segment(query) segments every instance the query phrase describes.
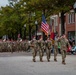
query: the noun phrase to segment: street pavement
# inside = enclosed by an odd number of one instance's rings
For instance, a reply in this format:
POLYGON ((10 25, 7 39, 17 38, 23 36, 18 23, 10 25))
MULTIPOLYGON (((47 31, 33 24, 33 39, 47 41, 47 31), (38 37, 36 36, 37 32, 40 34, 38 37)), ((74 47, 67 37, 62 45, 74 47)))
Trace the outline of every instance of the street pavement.
POLYGON ((66 65, 62 65, 61 62, 61 56, 59 53, 57 57, 58 61, 59 62, 54 62, 53 57, 54 59, 53 53, 52 55, 49 63, 48 61, 47 63, 46 56, 43 57, 43 61, 45 62, 40 62, 39 60, 39 56, 36 57, 36 62, 32 62, 32 55, 29 51, 28 53, 24 52, 20 53, 22 52, 18 53, 17 52, 13 53, 0 53, 0 75, 76 75, 76 55, 67 55, 66 61, 66 65))

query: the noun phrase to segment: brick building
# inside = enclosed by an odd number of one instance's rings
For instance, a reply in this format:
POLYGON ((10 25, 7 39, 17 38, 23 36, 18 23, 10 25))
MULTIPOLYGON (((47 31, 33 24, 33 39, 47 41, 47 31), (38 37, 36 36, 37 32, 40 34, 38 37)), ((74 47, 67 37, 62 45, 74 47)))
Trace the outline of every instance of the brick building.
MULTIPOLYGON (((65 29, 65 33, 68 39, 71 38, 75 38, 75 30, 76 30, 75 26, 76 28, 75 23, 75 15, 74 10, 69 11, 71 12, 65 13, 64 17, 65 15, 65 24, 64 22, 65 29)), ((61 35, 61 30, 62 32, 61 27, 61 14, 59 12, 59 15, 52 15, 50 18, 50 22, 51 24, 50 25, 54 24, 52 25, 54 25, 54 32, 56 33, 57 32, 60 37, 61 35), (53 23, 53 22, 54 22, 55 23, 53 23)))

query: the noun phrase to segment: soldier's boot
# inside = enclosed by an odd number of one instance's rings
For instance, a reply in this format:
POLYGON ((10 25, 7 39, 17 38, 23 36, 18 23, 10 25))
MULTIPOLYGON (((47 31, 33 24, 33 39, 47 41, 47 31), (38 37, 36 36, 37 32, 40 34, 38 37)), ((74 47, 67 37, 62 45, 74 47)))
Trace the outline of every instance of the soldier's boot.
POLYGON ((66 65, 65 61, 63 59, 62 64, 66 65))
POLYGON ((33 58, 33 62, 36 62, 35 58, 34 60, 33 58))
POLYGON ((55 62, 57 62, 57 59, 54 59, 55 62))
POLYGON ((42 58, 40 58, 40 61, 43 62, 42 58))
POLYGON ((50 57, 47 56, 47 61, 50 62, 50 57))
POLYGON ((48 58, 48 62, 50 62, 50 60, 48 58))

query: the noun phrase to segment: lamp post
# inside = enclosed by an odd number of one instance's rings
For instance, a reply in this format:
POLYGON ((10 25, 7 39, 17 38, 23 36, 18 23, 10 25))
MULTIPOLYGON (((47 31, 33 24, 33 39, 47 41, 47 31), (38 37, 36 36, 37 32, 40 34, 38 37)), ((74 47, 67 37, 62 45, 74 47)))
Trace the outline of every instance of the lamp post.
POLYGON ((75 1, 73 8, 74 6, 75 16, 75 46, 76 44, 76 3, 75 1))
POLYGON ((37 39, 37 27, 38 23, 39 22, 35 21, 36 29, 36 41, 37 39))
POLYGON ((31 26, 32 21, 32 17, 35 16, 35 12, 33 13, 30 11, 28 11, 28 16, 29 14, 28 18, 29 16, 28 22, 29 20, 29 42, 32 38, 31 39, 32 34, 31 36, 32 28, 32 24, 31 26))
POLYGON ((28 16, 29 28, 29 41, 31 41, 31 21, 32 23, 31 18, 32 16, 31 11, 28 11, 28 16))
POLYGON ((24 39, 26 39, 26 24, 24 24, 24 39))

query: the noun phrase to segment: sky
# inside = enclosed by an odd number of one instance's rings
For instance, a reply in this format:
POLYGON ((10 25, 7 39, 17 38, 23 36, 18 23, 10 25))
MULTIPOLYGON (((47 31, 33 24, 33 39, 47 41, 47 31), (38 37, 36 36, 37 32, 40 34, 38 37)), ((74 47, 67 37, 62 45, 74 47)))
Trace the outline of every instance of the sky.
POLYGON ((0 0, 0 8, 2 6, 6 6, 8 4, 8 0, 0 0))

